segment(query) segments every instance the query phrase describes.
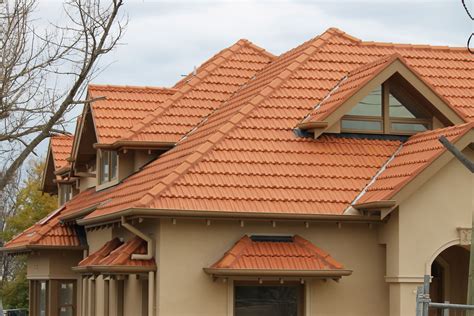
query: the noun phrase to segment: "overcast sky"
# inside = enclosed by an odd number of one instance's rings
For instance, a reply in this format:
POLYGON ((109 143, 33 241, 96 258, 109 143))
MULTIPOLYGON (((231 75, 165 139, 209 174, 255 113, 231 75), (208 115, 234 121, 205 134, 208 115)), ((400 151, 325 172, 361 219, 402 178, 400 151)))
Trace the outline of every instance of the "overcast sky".
MULTIPOLYGON (((217 0, 213 1, 197 0, 192 1, 134 0, 125 0, 124 12, 129 16, 129 24, 121 46, 106 59, 104 63, 112 63, 107 70, 94 80, 95 83, 159 86, 172 86, 178 79, 221 49, 231 45, 241 38, 245 38, 275 54, 279 54, 319 34, 329 27, 336 27, 356 37, 367 40, 459 46, 463 46, 472 30, 472 24, 465 13, 460 0, 445 0, 423 1, 419 0, 401 1, 382 0, 374 1, 339 0, 325 1, 310 0, 302 1, 243 1, 217 0)), ((39 10, 45 20, 58 16, 55 12, 60 9, 60 1, 42 0, 39 10)), ((474 0, 465 0, 470 6, 474 0)))

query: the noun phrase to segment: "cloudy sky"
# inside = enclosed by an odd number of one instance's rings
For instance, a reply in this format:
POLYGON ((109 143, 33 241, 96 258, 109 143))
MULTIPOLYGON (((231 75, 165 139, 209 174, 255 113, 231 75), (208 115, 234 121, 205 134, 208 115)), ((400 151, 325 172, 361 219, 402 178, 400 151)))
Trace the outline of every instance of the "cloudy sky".
MULTIPOLYGON (((241 38, 245 38, 275 54, 279 54, 317 35, 330 27, 337 27, 352 35, 365 40, 386 41, 406 43, 425 43, 456 46, 464 46, 468 37, 472 30, 472 24, 465 13, 460 0, 412 0, 408 1, 378 0, 334 0, 330 1, 308 0, 301 1, 281 0, 242 0, 238 1, 224 0, 196 0, 190 1, 172 0, 126 0, 123 10, 128 16, 129 24, 121 46, 103 62, 111 65, 93 82, 112 84, 167 86, 174 84, 182 75, 187 73, 218 51, 232 44, 241 38)), ((55 12, 60 9, 60 1, 42 0, 39 10, 40 16, 45 19, 51 19, 58 16, 55 12)), ((467 5, 472 5, 474 0, 466 0, 467 5)))

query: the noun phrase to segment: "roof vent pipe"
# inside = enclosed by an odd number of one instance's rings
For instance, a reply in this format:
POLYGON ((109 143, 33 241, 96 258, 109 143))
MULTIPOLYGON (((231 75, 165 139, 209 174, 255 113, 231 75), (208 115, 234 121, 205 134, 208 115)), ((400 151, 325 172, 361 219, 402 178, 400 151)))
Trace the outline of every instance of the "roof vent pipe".
POLYGON ((134 260, 149 260, 153 258, 153 240, 148 236, 139 230, 137 228, 126 222, 125 217, 121 216, 121 225, 126 229, 135 235, 146 241, 147 245, 147 253, 145 254, 132 254, 131 259, 134 260))

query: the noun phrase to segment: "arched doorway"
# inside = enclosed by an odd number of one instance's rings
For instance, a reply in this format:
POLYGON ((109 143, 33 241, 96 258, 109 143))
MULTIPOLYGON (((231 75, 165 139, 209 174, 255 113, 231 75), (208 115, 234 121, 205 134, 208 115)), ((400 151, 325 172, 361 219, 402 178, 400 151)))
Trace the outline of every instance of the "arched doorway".
MULTIPOLYGON (((469 250, 465 247, 456 245, 448 248, 443 251, 436 257, 431 266, 431 272, 432 280, 430 286, 430 297, 433 302, 440 302, 449 301, 450 303, 461 304, 466 304, 469 269, 469 250)), ((442 315, 441 310, 431 310, 429 316, 442 315)))

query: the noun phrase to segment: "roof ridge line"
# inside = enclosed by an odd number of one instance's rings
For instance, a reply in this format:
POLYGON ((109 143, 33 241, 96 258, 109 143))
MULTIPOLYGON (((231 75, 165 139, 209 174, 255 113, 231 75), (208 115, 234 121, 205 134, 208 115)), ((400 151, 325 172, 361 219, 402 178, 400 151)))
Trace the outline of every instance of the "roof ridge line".
POLYGON ((359 45, 367 46, 390 47, 395 47, 411 49, 420 49, 435 50, 458 51, 465 51, 467 54, 467 48, 463 47, 450 46, 446 45, 437 45, 421 44, 399 43, 390 42, 372 41, 364 41, 360 40, 359 45))
POLYGON ((119 89, 142 89, 157 90, 161 90, 178 91, 178 89, 169 87, 159 86, 147 86, 127 85, 123 85, 103 84, 94 84, 90 83, 92 84, 88 84, 88 88, 96 89, 101 90, 106 90, 107 88, 114 89, 114 88, 119 89))
POLYGON ((154 111, 145 117, 133 127, 126 132, 119 140, 127 140, 140 132, 144 128, 154 120, 156 119, 174 103, 185 95, 196 85, 218 68, 223 62, 228 60, 239 50, 243 47, 242 42, 244 41, 238 41, 238 42, 220 52, 215 56, 211 57, 211 59, 216 57, 197 74, 185 82, 183 84, 176 92, 162 103, 159 109, 154 111))
POLYGON ((326 33, 316 39, 296 57, 292 62, 279 72, 278 76, 261 88, 259 92, 255 95, 241 107, 239 111, 230 117, 226 123, 222 125, 208 137, 206 141, 200 145, 194 153, 189 156, 169 174, 165 178, 161 180, 152 188, 137 202, 136 207, 145 207, 149 205, 155 197, 161 194, 184 173, 188 170, 199 160, 203 158, 216 143, 221 141, 225 135, 239 123, 262 102, 279 87, 288 80, 290 76, 308 60, 312 55, 316 51, 322 47, 327 43, 327 36, 332 37, 326 33))
POLYGON ((246 45, 264 54, 268 57, 272 59, 272 61, 276 59, 278 56, 275 55, 263 48, 255 44, 249 40, 247 39, 242 39, 238 41, 242 41, 245 42, 246 45))
POLYGON ((354 42, 359 45, 368 46, 375 46, 396 47, 412 49, 419 49, 442 50, 446 50, 463 51, 468 52, 466 47, 448 46, 450 45, 437 45, 421 44, 399 43, 390 42, 374 41, 365 41, 351 35, 335 27, 331 27, 325 32, 330 32, 333 34, 341 36, 354 42))

